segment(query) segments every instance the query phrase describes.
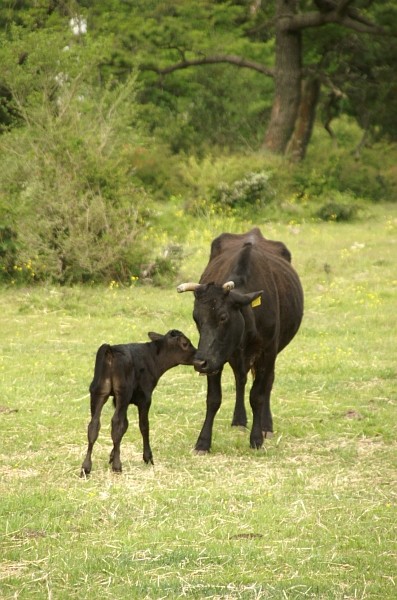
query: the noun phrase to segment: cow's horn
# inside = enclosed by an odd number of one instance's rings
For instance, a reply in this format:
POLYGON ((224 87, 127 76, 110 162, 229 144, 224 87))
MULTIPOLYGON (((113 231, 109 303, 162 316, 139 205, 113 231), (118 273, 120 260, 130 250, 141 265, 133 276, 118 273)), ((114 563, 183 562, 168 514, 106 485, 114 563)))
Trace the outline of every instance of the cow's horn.
POLYGON ((222 287, 225 291, 229 291, 233 289, 234 289, 235 285, 236 284, 232 281, 227 281, 229 282, 224 283, 222 287))
POLYGON ((178 293, 182 293, 188 291, 195 291, 200 285, 199 283, 189 282, 185 283, 180 284, 177 288, 177 291, 178 293))

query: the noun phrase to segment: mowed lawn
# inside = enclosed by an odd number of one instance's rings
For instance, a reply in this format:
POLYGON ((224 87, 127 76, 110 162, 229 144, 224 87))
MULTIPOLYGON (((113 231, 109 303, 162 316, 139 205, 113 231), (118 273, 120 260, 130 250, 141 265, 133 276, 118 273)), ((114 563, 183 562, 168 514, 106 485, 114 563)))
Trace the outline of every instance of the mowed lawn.
POLYGON ((156 389, 150 415, 154 467, 144 464, 135 406, 129 409, 130 426, 122 445, 123 474, 115 476, 109 469, 111 402, 104 409, 100 436, 93 452, 93 473, 87 480, 78 477, 85 452, 89 407, 88 386, 91 381, 96 350, 102 342, 146 341, 148 331, 183 330, 197 346, 198 337, 191 315, 193 295, 177 295, 175 286, 162 289, 147 286, 1 288, 0 297, 0 599, 158 599, 165 598, 262 599, 324 598, 329 599, 395 599, 397 595, 397 443, 396 376, 397 350, 397 206, 377 206, 363 219, 349 224, 321 223, 290 224, 242 223, 217 219, 199 225, 183 241, 185 255, 180 280, 197 280, 208 259, 210 239, 225 230, 241 231, 258 224, 266 237, 283 240, 290 248, 305 291, 305 317, 299 334, 278 359, 272 400, 275 434, 259 452, 249 449, 249 432, 230 427, 233 405, 233 382, 229 366, 224 369, 224 400, 215 422, 212 453, 199 457, 192 452, 205 413, 206 379, 185 366, 166 372, 156 389))

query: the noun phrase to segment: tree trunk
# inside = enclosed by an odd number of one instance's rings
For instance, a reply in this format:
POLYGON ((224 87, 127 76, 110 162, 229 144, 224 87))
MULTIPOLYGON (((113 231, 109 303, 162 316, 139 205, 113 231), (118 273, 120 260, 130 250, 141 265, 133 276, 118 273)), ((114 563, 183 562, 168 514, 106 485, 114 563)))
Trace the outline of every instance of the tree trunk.
POLYGON ((312 77, 302 81, 300 103, 294 130, 291 138, 288 143, 286 153, 292 160, 297 162, 304 159, 309 141, 311 137, 320 90, 320 83, 318 78, 312 77))
POLYGON ((293 132, 300 102, 301 84, 301 34, 299 30, 295 30, 290 27, 295 12, 296 0, 277 0, 276 13, 276 35, 275 82, 275 92, 270 120, 264 142, 264 147, 275 153, 284 154, 289 140, 293 132))

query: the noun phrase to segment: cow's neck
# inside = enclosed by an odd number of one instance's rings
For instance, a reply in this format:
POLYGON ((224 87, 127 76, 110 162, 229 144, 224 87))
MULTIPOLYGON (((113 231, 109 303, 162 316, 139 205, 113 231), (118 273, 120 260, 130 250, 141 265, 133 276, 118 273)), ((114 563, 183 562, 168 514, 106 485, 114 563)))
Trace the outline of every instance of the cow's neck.
POLYGON ((252 358, 257 355, 260 344, 260 340, 257 329, 255 319, 251 306, 242 307, 241 311, 244 319, 245 327, 242 344, 244 349, 244 353, 247 359, 251 362, 250 357, 252 358))

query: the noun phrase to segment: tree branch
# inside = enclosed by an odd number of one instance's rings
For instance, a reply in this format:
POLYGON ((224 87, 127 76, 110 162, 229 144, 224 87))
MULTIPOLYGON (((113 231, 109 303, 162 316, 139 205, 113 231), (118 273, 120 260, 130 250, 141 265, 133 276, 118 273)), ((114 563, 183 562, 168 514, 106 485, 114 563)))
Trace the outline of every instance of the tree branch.
POLYGON ((189 68, 194 66, 198 66, 212 64, 226 63, 243 68, 248 68, 254 70, 270 77, 274 77, 274 69, 257 62, 249 60, 239 56, 233 55, 214 55, 190 60, 184 60, 178 63, 162 68, 157 67, 153 65, 141 65, 139 69, 153 71, 160 75, 166 75, 178 70, 189 68))
MULTIPOLYGON (((292 30, 301 29, 305 29, 311 27, 319 27, 333 23, 352 29, 361 33, 376 33, 378 34, 385 33, 384 29, 366 19, 359 14, 350 17, 349 14, 340 14, 338 7, 336 9, 326 13, 314 12, 296 15, 290 18, 286 24, 287 28, 292 30)), ((345 10, 347 7, 347 2, 341 2, 345 5, 345 10)))
POLYGON ((337 3, 336 9, 337 13, 341 15, 342 14, 346 12, 346 10, 352 2, 352 0, 339 0, 338 5, 337 3))

